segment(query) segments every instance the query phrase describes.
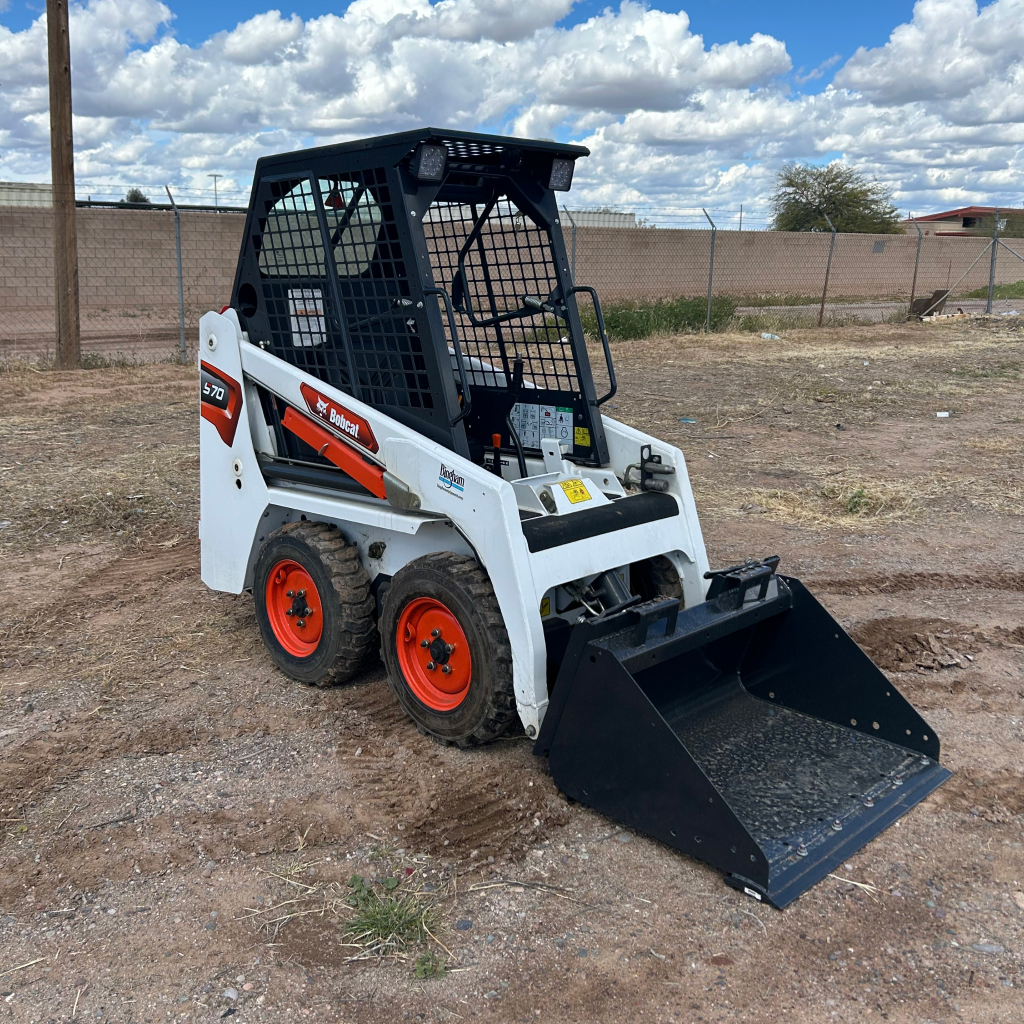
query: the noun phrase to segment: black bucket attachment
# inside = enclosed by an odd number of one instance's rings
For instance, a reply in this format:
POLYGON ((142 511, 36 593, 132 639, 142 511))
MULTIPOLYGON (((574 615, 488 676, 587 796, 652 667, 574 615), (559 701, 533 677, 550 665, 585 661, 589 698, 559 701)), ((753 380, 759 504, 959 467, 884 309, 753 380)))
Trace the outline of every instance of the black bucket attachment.
POLYGON ((938 761, 940 744, 932 729, 798 580, 775 575, 776 558, 716 574, 704 603, 682 611, 674 600, 655 601, 575 626, 534 751, 548 757, 554 781, 566 795, 725 872, 728 884, 782 909, 950 777, 938 761))

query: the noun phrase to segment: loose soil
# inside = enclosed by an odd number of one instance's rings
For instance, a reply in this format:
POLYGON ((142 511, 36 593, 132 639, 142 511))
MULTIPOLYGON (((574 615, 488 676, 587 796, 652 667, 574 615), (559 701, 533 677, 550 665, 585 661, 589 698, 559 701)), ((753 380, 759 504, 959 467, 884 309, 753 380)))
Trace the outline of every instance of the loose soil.
POLYGON ((198 578, 196 373, 169 365, 62 373, 25 370, 0 374, 6 400, 0 419, 0 549, 6 577, 0 604, 0 1021, 323 1020, 333 1022, 457 1021, 655 1022, 1020 1021, 1024 996, 1024 590, 1022 321, 998 320, 792 332, 779 342, 739 335, 666 337, 615 347, 620 392, 605 410, 684 449, 713 565, 778 552, 786 571, 803 579, 935 728, 954 779, 782 913, 727 889, 716 872, 563 799, 522 736, 468 752, 440 746, 418 734, 394 702, 378 663, 352 683, 322 692, 279 675, 261 645, 250 598, 209 592, 198 578), (423 908, 426 931, 395 956, 371 957, 350 930, 354 875, 387 899, 404 894, 423 908))

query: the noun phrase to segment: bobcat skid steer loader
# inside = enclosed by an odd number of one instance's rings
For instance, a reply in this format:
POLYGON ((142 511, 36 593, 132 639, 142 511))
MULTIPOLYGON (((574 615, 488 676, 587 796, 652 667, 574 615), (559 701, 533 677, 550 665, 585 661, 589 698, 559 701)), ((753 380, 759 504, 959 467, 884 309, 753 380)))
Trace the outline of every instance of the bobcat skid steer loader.
POLYGON ((565 794, 722 870, 731 886, 782 908, 946 780, 934 732, 798 580, 779 575, 774 557, 710 573, 683 455, 673 446, 601 414, 617 385, 597 294, 571 277, 554 193, 569 189, 581 146, 428 129, 260 159, 257 168, 230 306, 200 320, 201 556, 204 583, 226 593, 252 592, 265 644, 285 675, 320 686, 350 679, 380 649, 394 696, 423 732, 463 747, 488 742, 520 722, 565 794), (608 387, 596 389, 576 302, 589 295, 599 328, 608 387))

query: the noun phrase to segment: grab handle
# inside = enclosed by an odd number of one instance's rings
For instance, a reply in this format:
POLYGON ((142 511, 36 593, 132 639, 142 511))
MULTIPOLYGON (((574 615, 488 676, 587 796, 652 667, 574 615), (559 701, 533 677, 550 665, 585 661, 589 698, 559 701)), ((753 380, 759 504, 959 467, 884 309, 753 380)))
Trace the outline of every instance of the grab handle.
POLYGON ((609 342, 602 311, 596 290, 589 286, 575 286, 570 289, 568 294, 572 295, 578 292, 585 292, 589 294, 593 302, 610 382, 610 390, 603 396, 594 403, 599 406, 614 396, 617 389, 617 383, 613 365, 609 342))
POLYGON ((472 401, 469 377, 466 372, 451 299, 446 289, 442 288, 426 288, 422 290, 425 295, 435 295, 441 297, 444 302, 458 370, 463 390, 463 405, 461 410, 450 422, 453 427, 470 414, 472 407, 472 401))

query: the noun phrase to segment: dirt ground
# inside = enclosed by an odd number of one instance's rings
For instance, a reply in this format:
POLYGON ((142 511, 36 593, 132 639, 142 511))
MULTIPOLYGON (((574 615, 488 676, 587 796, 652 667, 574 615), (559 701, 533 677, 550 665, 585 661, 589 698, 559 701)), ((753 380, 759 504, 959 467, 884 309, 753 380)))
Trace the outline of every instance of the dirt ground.
POLYGON ((863 1022, 1021 1021, 1024 1002, 1024 441, 1024 319, 794 332, 779 342, 738 335, 665 338, 615 347, 620 391, 608 413, 675 441, 685 450, 712 564, 774 553, 815 592, 937 730, 953 780, 782 913, 727 889, 716 872, 563 799, 523 737, 471 752, 441 747, 421 736, 399 711, 378 665, 349 685, 318 692, 279 675, 261 645, 250 597, 210 593, 198 579, 196 373, 169 365, 62 373, 27 370, 0 373, 0 555, 5 566, 0 617, 0 1021, 324 1020, 332 1024, 417 1021, 863 1022), (382 905, 405 899, 428 928, 400 956, 374 957, 348 928, 368 887, 382 905))

